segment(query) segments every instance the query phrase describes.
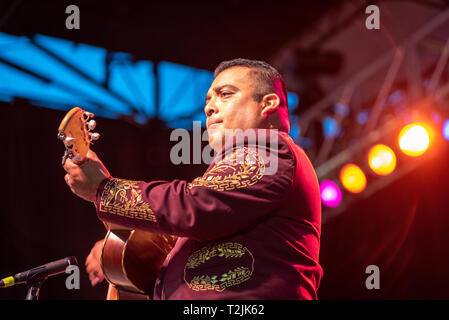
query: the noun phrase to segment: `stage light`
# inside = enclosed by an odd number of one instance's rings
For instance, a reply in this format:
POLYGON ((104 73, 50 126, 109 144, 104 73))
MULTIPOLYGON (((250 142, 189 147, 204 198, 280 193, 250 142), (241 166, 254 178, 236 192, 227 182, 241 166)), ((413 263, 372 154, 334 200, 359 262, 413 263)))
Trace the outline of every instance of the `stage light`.
POLYGON ((334 104, 333 109, 334 113, 343 117, 344 117, 348 116, 350 112, 350 108, 346 105, 340 102, 338 102, 334 104))
POLYGON ((411 124, 404 127, 401 131, 399 135, 399 146, 402 151, 407 155, 412 156, 419 156, 425 152, 429 146, 430 142, 430 138, 428 130, 421 125, 417 124, 411 124))
POLYGON ((369 115, 367 111, 361 111, 357 114, 356 119, 356 121, 360 124, 365 124, 367 121, 369 117, 369 115))
POLYGON ((323 204, 329 207, 336 207, 341 203, 342 199, 342 194, 340 189, 336 183, 332 181, 329 180, 325 180, 320 183, 320 185, 321 199, 323 204))
POLYGON ((382 144, 374 145, 370 150, 368 154, 368 162, 370 167, 376 174, 385 176, 393 172, 396 166, 396 157, 392 149, 387 146, 382 144))
POLYGON ((358 193, 362 192, 365 188, 367 183, 366 177, 362 170, 358 166, 354 164, 347 164, 341 169, 340 174, 340 180, 344 188, 350 192, 354 193, 358 193))
POLYGON ((332 138, 338 135, 341 131, 341 129, 339 125, 335 119, 331 117, 325 117, 323 120, 323 131, 325 138, 332 138))
POLYGON ((443 125, 442 132, 445 139, 448 140, 449 140, 449 119, 447 120, 443 123, 443 125))

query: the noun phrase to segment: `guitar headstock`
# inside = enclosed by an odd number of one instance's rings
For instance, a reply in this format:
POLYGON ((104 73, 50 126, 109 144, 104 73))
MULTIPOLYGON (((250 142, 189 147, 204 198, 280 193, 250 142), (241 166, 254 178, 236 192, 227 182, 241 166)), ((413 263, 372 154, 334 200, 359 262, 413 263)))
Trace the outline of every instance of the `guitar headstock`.
POLYGON ((99 134, 90 132, 95 128, 95 120, 93 120, 94 114, 85 111, 79 107, 75 107, 68 112, 60 124, 57 137, 64 143, 66 150, 63 159, 63 165, 67 157, 72 159, 79 163, 84 161, 89 150, 90 145, 93 140, 97 140, 99 138, 99 134))

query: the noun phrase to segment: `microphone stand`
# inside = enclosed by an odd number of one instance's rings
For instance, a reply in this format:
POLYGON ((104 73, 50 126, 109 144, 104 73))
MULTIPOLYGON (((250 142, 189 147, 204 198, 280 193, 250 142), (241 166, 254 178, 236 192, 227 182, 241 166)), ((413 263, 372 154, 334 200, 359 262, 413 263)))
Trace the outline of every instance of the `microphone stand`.
POLYGON ((25 300, 38 300, 41 287, 46 279, 48 277, 43 277, 45 278, 40 278, 39 280, 35 280, 31 279, 27 283, 28 290, 27 293, 25 300))
POLYGON ((27 294, 25 300, 38 300, 41 287, 46 279, 50 276, 56 275, 64 272, 64 267, 67 272, 67 267, 73 265, 77 266, 78 264, 76 258, 73 256, 62 259, 55 261, 49 263, 29 270, 24 272, 18 273, 14 276, 8 277, 0 280, 0 287, 8 287, 13 285, 18 284, 26 283, 28 289, 27 294))

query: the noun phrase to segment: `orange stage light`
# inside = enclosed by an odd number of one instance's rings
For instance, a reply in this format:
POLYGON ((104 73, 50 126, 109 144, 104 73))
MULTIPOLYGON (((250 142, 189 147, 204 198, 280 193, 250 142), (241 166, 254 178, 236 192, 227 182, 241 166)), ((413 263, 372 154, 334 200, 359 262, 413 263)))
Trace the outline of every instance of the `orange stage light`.
POLYGON ((340 180, 344 188, 350 192, 354 193, 358 193, 362 192, 365 188, 367 183, 366 177, 362 170, 354 164, 347 164, 340 170, 340 180))
POLYGON ((368 162, 370 167, 376 174, 384 176, 389 174, 393 172, 396 167, 396 158, 395 154, 392 149, 385 145, 381 144, 377 144, 370 149, 368 156, 368 162))

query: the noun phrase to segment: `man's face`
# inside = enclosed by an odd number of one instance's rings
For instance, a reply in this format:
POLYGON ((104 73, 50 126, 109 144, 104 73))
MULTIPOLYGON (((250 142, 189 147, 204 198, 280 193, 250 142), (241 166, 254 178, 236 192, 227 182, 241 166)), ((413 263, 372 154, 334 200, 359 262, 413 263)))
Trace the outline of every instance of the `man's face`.
POLYGON ((206 125, 209 137, 209 143, 214 150, 220 152, 224 142, 226 129, 240 129, 245 130, 251 128, 258 128, 263 119, 261 103, 257 102, 253 99, 254 87, 254 78, 249 74, 250 68, 237 66, 227 69, 222 72, 216 77, 207 93, 205 111, 207 118, 206 125))

